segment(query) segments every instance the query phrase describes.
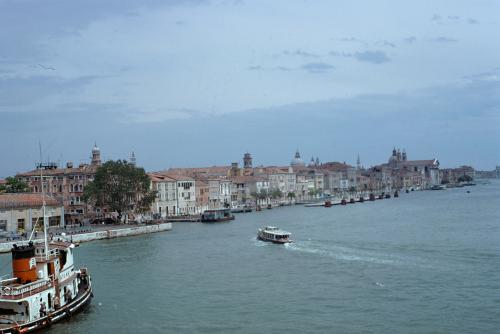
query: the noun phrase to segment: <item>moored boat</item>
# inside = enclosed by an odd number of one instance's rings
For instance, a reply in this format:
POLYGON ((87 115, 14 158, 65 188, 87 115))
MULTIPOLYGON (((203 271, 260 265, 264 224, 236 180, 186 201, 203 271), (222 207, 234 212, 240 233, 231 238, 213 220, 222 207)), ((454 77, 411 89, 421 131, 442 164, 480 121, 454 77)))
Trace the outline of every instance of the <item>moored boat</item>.
POLYGON ((229 209, 215 209, 211 210, 205 210, 201 216, 201 222, 207 223, 222 222, 230 221, 235 219, 234 215, 231 214, 231 210, 229 209))
POLYGON ((290 239, 291 233, 281 230, 277 227, 271 226, 265 226, 267 227, 260 228, 258 231, 257 238, 260 240, 275 243, 281 244, 290 243, 293 241, 290 239))
MULTIPOLYGON (((46 207, 44 186, 42 190, 43 231, 44 241, 36 244, 31 241, 35 230, 36 224, 27 243, 18 245, 14 244, 11 250, 13 277, 0 280, 0 334, 8 334, 27 333, 40 330, 71 316, 82 310, 90 303, 93 296, 91 279, 86 267, 76 269, 73 261, 74 244, 62 241, 48 241, 47 229, 48 223, 46 212, 46 207)), ((43 169, 40 167, 40 180, 43 180, 43 169)))
POLYGON ((39 330, 49 326, 53 323, 63 320, 84 309, 90 302, 93 297, 91 279, 86 268, 75 269, 73 258, 74 244, 65 242, 50 242, 46 248, 43 244, 35 244, 31 242, 26 245, 14 245, 12 249, 12 258, 13 278, 0 280, 0 333, 26 333, 39 330))

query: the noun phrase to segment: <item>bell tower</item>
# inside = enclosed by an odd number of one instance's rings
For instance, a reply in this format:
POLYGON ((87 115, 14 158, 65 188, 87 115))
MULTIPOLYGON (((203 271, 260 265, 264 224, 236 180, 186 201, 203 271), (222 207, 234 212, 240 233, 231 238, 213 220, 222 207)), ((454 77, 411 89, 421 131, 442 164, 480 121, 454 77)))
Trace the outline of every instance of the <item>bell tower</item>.
POLYGON ((252 158, 251 154, 247 152, 247 153, 244 154, 243 160, 244 164, 243 165, 245 169, 250 168, 252 168, 252 158))
POLYGON ((92 150, 92 156, 91 165, 96 166, 100 166, 102 162, 101 161, 100 151, 95 142, 95 144, 92 150))

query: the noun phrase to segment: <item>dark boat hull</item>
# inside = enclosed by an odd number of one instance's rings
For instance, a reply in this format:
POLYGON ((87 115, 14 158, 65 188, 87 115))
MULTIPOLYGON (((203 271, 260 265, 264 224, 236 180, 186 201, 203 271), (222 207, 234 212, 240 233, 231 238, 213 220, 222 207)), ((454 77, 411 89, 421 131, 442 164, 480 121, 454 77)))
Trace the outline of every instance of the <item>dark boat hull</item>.
POLYGON ((203 223, 212 223, 223 222, 227 222, 235 219, 235 217, 233 216, 229 217, 227 217, 215 219, 210 219, 202 218, 201 221, 203 223))
POLYGON ((53 324, 69 318, 74 315, 84 310, 90 303, 93 297, 91 285, 81 294, 77 296, 73 301, 57 310, 41 318, 26 324, 14 325, 12 327, 0 329, 0 334, 10 334, 29 333, 38 331, 51 326, 53 324))

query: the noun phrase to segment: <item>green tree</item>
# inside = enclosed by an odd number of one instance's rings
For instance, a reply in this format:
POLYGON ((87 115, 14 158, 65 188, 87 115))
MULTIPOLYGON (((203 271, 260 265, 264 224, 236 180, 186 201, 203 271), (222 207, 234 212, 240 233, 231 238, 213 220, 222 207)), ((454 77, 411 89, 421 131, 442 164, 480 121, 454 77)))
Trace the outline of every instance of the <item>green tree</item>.
POLYGON ((119 160, 115 161, 109 161, 98 167, 93 181, 89 182, 84 191, 84 201, 89 204, 102 208, 106 208, 113 212, 117 212, 119 217, 129 212, 144 212, 148 211, 156 196, 156 192, 150 189, 150 178, 145 172, 143 168, 139 168, 124 160, 119 160))
POLYGON ((296 197, 296 194, 293 192, 288 192, 287 197, 288 198, 290 202, 296 197))
POLYGON ((14 177, 8 177, 4 180, 7 182, 3 185, 0 185, 0 193, 17 193, 30 192, 30 188, 27 183, 14 177))
POLYGON ((271 198, 275 199, 280 198, 284 195, 283 194, 281 190, 277 188, 271 191, 271 198))

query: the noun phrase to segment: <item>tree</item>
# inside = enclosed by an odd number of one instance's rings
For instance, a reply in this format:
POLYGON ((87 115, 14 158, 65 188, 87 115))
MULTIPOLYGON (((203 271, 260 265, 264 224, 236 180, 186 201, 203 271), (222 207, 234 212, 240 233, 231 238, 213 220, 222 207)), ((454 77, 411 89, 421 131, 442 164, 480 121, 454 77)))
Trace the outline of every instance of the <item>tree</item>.
POLYGON ((7 177, 5 181, 7 182, 3 185, 0 185, 0 193, 17 193, 30 192, 30 188, 27 183, 21 180, 19 180, 14 177, 7 177))
POLYGON ((290 202, 296 197, 296 194, 293 192, 288 192, 287 196, 290 202))
POLYGON ((317 190, 313 188, 311 189, 309 189, 308 193, 310 197, 315 197, 317 194, 317 190))
POLYGON ((280 189, 276 188, 271 191, 271 198, 274 199, 281 198, 283 195, 282 191, 280 189))
POLYGON ((120 219, 123 213, 134 212, 144 212, 148 211, 156 196, 156 192, 150 189, 150 178, 145 172, 143 168, 139 168, 124 160, 119 160, 115 161, 109 161, 98 167, 93 181, 89 182, 84 191, 84 201, 89 204, 102 208, 106 208, 113 212, 117 212, 120 219))

